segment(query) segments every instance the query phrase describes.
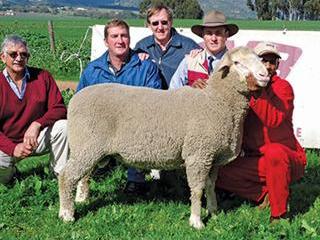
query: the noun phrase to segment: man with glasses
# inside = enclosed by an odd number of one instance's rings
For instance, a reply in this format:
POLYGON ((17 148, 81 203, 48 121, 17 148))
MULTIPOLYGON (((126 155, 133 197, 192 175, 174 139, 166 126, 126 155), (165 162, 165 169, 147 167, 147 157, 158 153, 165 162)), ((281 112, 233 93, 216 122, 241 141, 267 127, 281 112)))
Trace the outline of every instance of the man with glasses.
POLYGON ((66 129, 66 108, 63 102, 62 96, 53 78, 50 73, 44 70, 27 66, 28 61, 30 56, 26 41, 20 37, 12 35, 5 38, 1 46, 0 58, 5 65, 4 69, 0 74, 0 183, 5 184, 9 183, 15 176, 17 171, 15 164, 19 161, 32 155, 40 155, 50 152, 51 166, 57 176, 65 165, 68 155, 68 149, 66 129))
MULTIPOLYGON (((147 15, 146 20, 148 28, 151 30, 153 34, 141 40, 136 44, 135 49, 139 54, 142 59, 146 58, 150 58, 157 64, 161 81, 161 89, 168 89, 172 77, 180 62, 184 57, 187 54, 192 50, 200 47, 195 41, 178 33, 174 27, 173 29, 173 15, 171 9, 161 3, 150 7, 147 11, 147 15)), ((139 189, 145 182, 143 173, 131 167, 128 172, 128 181, 126 189, 127 193, 135 193, 140 191, 139 189)))
POLYGON ((142 52, 147 53, 152 60, 156 63, 160 71, 162 83, 162 89, 168 89, 172 76, 184 56, 194 49, 200 48, 200 46, 190 38, 180 35, 173 26, 173 15, 171 10, 165 5, 160 4, 150 7, 147 11, 147 16, 146 20, 148 28, 152 31, 153 34, 141 40, 136 44, 135 49, 138 52, 142 52))
POLYGON ((228 23, 227 24, 225 15, 221 12, 213 10, 204 15, 203 24, 191 26, 192 32, 204 39, 204 50, 196 54, 187 55, 181 62, 178 67, 171 80, 169 88, 172 89, 176 89, 186 85, 197 88, 202 88, 206 87, 206 82, 210 74, 227 50, 226 43, 227 39, 238 32, 238 26, 234 24, 228 23))
POLYGON ((258 208, 264 208, 270 205, 271 214, 270 221, 275 222, 282 218, 286 218, 289 193, 289 185, 294 181, 299 179, 303 176, 306 163, 306 157, 303 149, 298 142, 294 135, 292 120, 294 96, 293 90, 289 82, 279 77, 276 72, 278 68, 281 56, 274 43, 268 42, 261 42, 255 48, 256 53, 260 56, 269 73, 271 80, 266 88, 261 88, 255 85, 251 75, 247 78, 248 84, 251 91, 250 110, 244 124, 244 131, 242 153, 236 160, 220 168, 216 186, 261 204, 258 208))

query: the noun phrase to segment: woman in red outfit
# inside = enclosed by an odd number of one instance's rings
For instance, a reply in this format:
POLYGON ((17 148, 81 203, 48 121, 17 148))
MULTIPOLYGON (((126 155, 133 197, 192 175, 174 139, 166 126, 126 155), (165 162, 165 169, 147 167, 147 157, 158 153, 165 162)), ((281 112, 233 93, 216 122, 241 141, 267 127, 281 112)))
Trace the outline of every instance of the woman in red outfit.
POLYGON ((285 80, 275 74, 279 64, 280 54, 273 43, 263 42, 258 44, 254 51, 261 57, 272 79, 266 88, 260 89, 251 82, 249 77, 248 82, 252 91, 250 103, 251 108, 246 119, 244 127, 243 148, 242 154, 233 162, 220 168, 216 186, 253 201, 260 202, 266 198, 269 198, 271 211, 271 220, 281 218, 286 215, 289 195, 289 186, 291 182, 299 179, 303 176, 306 163, 306 158, 305 153, 295 137, 293 131, 292 119, 294 94, 291 85, 285 80))

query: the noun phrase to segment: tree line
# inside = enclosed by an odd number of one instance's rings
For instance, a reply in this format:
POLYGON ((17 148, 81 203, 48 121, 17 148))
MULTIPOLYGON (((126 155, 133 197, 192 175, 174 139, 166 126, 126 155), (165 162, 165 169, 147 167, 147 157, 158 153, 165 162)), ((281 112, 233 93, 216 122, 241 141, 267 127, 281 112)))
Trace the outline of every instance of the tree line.
MULTIPOLYGON (((247 0, 247 6, 253 11, 255 11, 259 20, 273 20, 277 19, 286 20, 320 20, 320 0, 247 0)), ((196 0, 143 0, 139 6, 140 15, 144 17, 149 6, 154 4, 161 3, 165 4, 170 7, 173 11, 175 18, 190 19, 201 19, 204 13, 198 1, 196 0)))
POLYGON ((247 5, 252 11, 256 11, 258 19, 263 20, 272 20, 276 19, 289 20, 320 20, 320 0, 260 0, 247 0, 247 5))

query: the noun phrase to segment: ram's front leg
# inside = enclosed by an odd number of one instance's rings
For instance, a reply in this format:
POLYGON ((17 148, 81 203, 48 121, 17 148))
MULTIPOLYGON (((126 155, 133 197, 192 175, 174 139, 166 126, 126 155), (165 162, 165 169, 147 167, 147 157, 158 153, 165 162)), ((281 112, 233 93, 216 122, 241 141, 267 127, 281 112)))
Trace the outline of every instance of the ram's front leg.
POLYGON ((190 188, 191 194, 190 201, 191 199, 191 214, 189 220, 189 225, 197 229, 201 229, 205 226, 204 225, 201 219, 201 200, 203 192, 205 186, 206 178, 208 177, 209 171, 211 169, 206 169, 205 165, 201 158, 197 158, 193 156, 186 160, 186 169, 188 184, 190 188))

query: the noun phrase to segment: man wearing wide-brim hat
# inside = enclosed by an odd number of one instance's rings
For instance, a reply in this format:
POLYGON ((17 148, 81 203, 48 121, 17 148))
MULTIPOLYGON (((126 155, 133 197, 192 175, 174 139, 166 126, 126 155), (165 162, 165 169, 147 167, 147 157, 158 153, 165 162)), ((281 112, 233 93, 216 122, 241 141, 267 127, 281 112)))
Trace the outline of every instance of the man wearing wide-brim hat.
POLYGON ((191 29, 193 33, 204 39, 204 50, 193 56, 194 54, 187 55, 182 61, 171 80, 170 87, 172 89, 178 88, 182 86, 187 85, 198 88, 204 88, 206 85, 206 81, 213 70, 227 50, 226 45, 227 38, 237 33, 239 29, 237 24, 227 23, 225 15, 219 11, 213 10, 206 14, 203 19, 203 24, 193 25, 191 29))

